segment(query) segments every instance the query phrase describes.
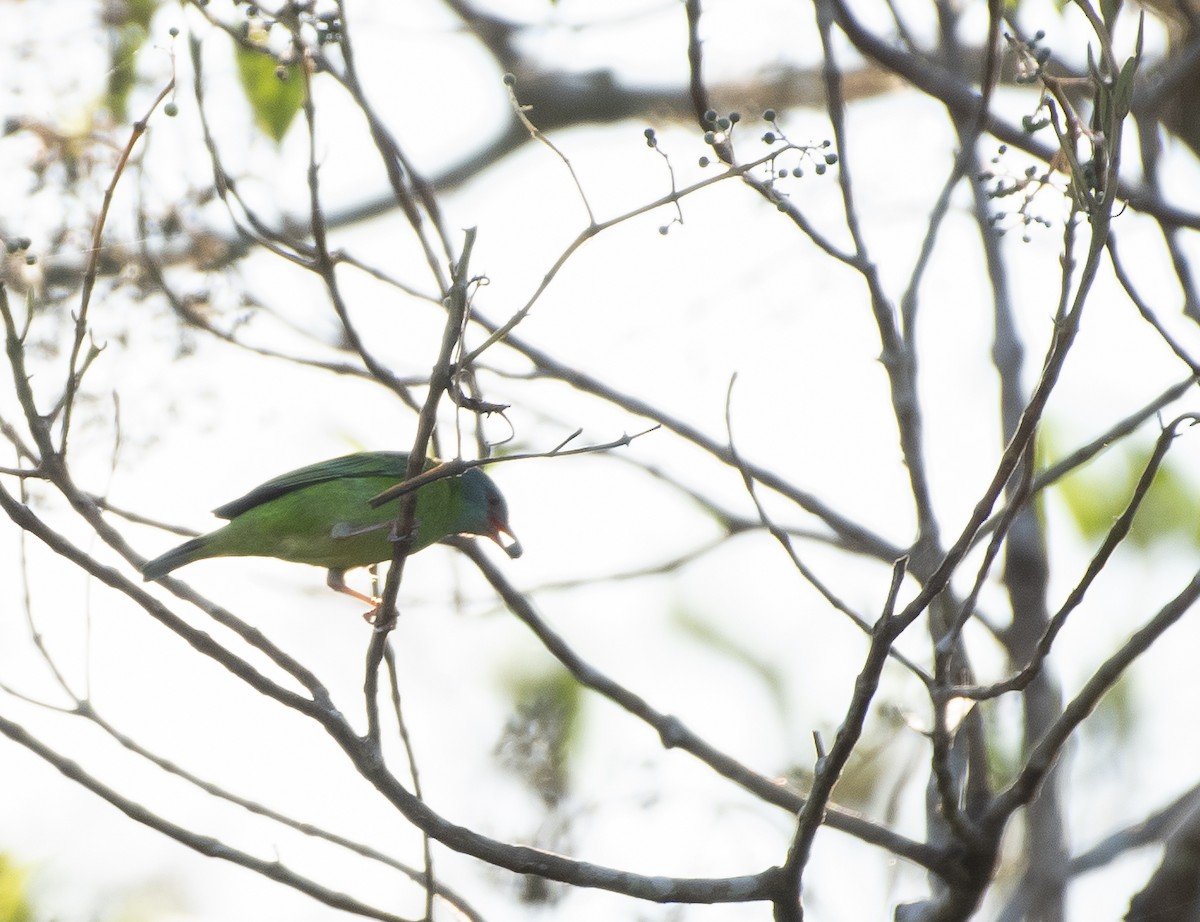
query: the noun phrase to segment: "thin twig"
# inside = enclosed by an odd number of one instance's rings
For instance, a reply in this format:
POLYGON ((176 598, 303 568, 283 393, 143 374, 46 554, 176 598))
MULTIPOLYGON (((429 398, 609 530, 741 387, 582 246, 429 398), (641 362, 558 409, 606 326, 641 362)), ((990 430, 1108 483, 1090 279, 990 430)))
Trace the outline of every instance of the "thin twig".
POLYGON ((119 155, 110 180, 104 192, 101 207, 93 227, 92 238, 81 286, 79 310, 75 317, 74 336, 68 361, 65 391, 63 397, 63 414, 58 453, 65 454, 75 396, 82 374, 79 364, 79 358, 88 330, 88 315, 93 289, 96 281, 104 229, 115 190, 136 145, 145 132, 150 118, 158 107, 174 90, 176 78, 172 76, 151 104, 143 117, 133 123, 130 136, 119 155))

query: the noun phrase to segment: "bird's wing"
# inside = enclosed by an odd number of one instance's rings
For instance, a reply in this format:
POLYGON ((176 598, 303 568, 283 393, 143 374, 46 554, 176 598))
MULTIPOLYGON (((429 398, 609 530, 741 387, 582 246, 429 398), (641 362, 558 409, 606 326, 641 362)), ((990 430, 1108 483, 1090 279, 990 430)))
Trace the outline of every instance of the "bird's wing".
POLYGON ((324 482, 348 478, 371 477, 393 477, 398 481, 402 480, 407 468, 408 454, 403 452, 363 452, 349 455, 313 464, 279 476, 258 486, 245 495, 214 510, 214 514, 222 518, 231 519, 257 506, 291 492, 324 482))
POLYGON ((337 539, 355 537, 380 531, 390 531, 394 526, 394 521, 361 525, 344 522, 335 523, 330 532, 330 537, 337 539))

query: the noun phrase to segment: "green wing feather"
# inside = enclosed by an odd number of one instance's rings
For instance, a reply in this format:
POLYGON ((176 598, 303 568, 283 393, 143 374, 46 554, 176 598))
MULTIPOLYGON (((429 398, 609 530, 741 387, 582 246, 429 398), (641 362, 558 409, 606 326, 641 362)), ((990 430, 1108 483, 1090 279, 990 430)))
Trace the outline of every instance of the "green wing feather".
POLYGON ((347 478, 383 477, 401 481, 406 474, 409 452, 363 452, 312 464, 276 477, 258 486, 243 496, 215 509, 214 514, 221 518, 232 519, 251 509, 291 492, 322 483, 347 478))

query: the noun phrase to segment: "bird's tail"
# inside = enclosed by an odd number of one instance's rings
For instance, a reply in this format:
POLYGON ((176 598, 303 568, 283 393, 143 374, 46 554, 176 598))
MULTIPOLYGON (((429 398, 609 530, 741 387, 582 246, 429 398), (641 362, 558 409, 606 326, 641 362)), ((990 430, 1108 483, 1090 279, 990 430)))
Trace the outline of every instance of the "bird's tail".
POLYGON ((142 569, 143 578, 147 581, 157 580, 179 567, 207 556, 204 552, 206 542, 204 538, 196 538, 190 540, 146 563, 142 569))

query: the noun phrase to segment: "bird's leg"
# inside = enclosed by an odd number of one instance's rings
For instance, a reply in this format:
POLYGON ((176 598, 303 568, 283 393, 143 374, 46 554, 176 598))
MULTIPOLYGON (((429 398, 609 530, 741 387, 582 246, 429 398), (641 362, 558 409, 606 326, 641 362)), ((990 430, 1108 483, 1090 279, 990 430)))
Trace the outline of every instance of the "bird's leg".
POLYGON ((364 619, 371 623, 377 615, 380 603, 379 599, 359 592, 346 584, 344 576, 345 571, 340 569, 329 569, 327 577, 327 586, 336 591, 351 596, 372 606, 372 610, 364 614, 364 619))

